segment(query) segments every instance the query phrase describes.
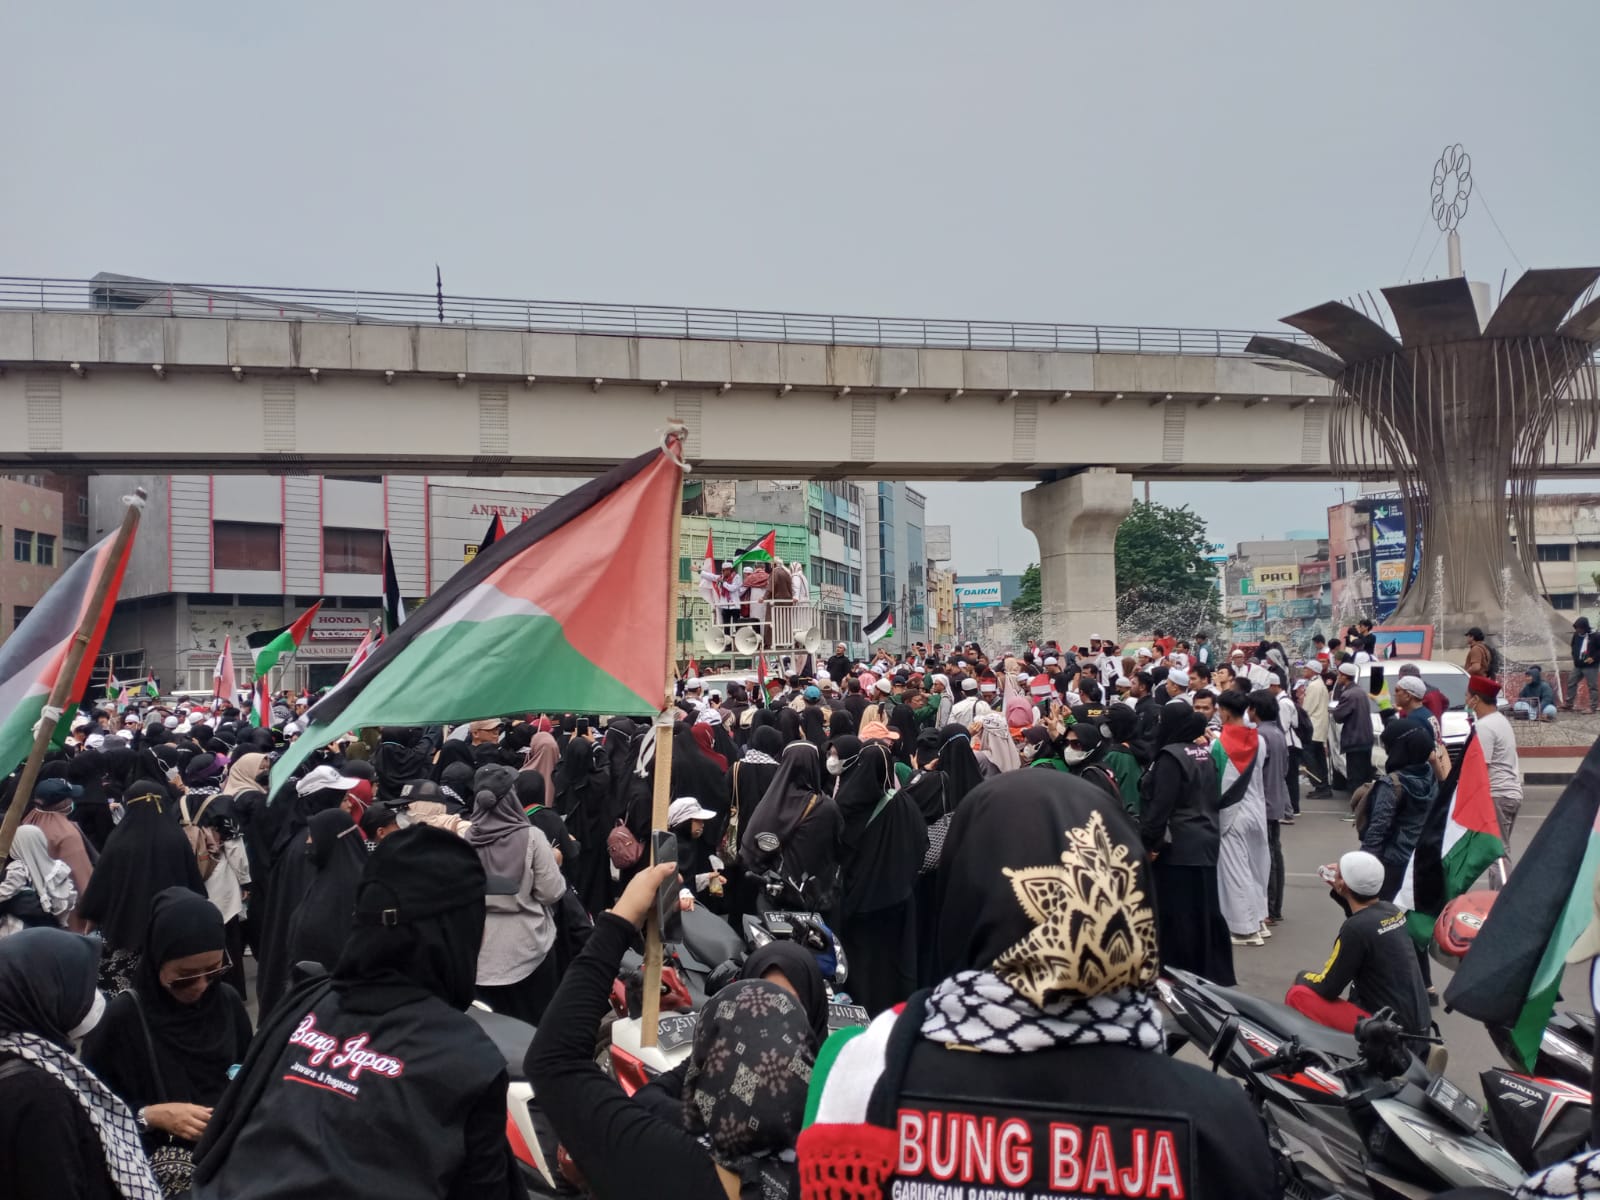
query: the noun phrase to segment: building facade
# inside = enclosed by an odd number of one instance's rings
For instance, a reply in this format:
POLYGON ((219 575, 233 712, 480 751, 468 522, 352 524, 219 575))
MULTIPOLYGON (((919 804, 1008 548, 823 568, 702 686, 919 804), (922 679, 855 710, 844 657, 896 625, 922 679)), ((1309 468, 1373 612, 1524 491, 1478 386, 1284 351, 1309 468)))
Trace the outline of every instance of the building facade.
POLYGON ((1281 642, 1287 647, 1304 649, 1316 632, 1329 633, 1333 611, 1328 538, 1293 538, 1238 543, 1234 554, 1222 568, 1223 612, 1229 623, 1231 641, 1249 644, 1267 638, 1281 642))
POLYGON ((861 486, 866 563, 866 610, 870 621, 886 608, 892 608, 895 620, 895 633, 888 641, 888 648, 902 651, 915 643, 933 641, 927 611, 927 558, 925 538, 925 496, 903 482, 868 482, 861 486))
POLYGON ((67 561, 63 544, 63 496, 45 486, 40 476, 0 476, 0 551, 4 556, 0 570, 0 643, 11 634, 60 575, 67 561))

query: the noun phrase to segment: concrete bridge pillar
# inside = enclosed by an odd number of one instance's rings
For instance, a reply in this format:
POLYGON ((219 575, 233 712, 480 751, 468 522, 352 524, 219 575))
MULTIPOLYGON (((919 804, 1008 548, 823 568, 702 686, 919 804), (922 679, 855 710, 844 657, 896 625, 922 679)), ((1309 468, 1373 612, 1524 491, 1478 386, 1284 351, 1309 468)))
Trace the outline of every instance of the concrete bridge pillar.
POLYGON ((1021 495, 1023 524, 1035 535, 1039 547, 1042 596, 1042 635, 1057 638, 1064 644, 1086 644, 1092 634, 1117 637, 1114 543, 1116 532, 1132 505, 1132 476, 1107 467, 1093 467, 1073 476, 1036 486, 1021 495))

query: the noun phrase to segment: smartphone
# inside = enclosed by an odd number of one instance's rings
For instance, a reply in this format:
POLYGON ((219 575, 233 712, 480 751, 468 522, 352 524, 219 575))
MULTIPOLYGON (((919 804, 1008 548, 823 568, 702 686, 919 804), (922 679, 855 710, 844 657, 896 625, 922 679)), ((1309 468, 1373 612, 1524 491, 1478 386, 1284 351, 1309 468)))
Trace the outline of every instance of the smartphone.
MULTIPOLYGON (((681 883, 676 873, 666 877, 659 886, 655 901, 658 926, 663 942, 681 940, 682 921, 678 905, 681 883)), ((678 845, 676 835, 668 831, 652 830, 653 863, 678 863, 678 845)))

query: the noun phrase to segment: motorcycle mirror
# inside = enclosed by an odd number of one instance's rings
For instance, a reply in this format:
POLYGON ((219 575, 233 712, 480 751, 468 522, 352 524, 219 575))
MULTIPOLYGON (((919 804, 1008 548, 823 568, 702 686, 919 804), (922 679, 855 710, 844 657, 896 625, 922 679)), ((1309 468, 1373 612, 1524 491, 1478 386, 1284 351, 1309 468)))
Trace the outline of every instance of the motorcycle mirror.
POLYGON ((1239 1029, 1239 1023, 1237 1018, 1230 1016, 1223 1022, 1210 1048, 1208 1056, 1214 1073, 1218 1071, 1237 1042, 1239 1029))

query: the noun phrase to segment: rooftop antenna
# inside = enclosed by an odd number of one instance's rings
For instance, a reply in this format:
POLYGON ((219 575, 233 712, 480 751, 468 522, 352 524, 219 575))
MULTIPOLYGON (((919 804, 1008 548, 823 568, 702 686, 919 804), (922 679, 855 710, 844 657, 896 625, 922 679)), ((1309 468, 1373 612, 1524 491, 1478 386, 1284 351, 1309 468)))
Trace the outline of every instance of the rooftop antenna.
POLYGON ((1467 213, 1472 186, 1470 157, 1459 142, 1445 148, 1434 168, 1431 196, 1433 218, 1441 231, 1447 235, 1448 272, 1451 277, 1464 277, 1458 226, 1467 213))

